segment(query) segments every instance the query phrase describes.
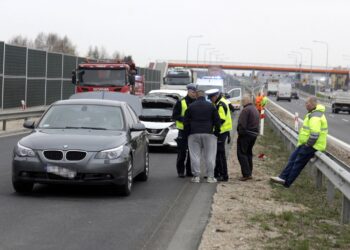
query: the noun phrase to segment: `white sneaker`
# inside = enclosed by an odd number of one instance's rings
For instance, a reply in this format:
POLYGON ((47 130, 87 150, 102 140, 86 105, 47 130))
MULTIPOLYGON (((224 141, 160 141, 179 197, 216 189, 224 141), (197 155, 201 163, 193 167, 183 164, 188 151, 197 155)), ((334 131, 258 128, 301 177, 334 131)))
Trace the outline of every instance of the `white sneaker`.
POLYGON ((281 179, 281 178, 277 176, 275 177, 270 177, 270 180, 273 182, 284 185, 285 184, 285 180, 281 179))
POLYGON ((200 183, 200 177, 198 176, 194 176, 193 178, 192 176, 191 182, 194 183, 200 183))
POLYGON ((213 177, 208 177, 207 179, 207 183, 217 183, 217 179, 213 177))

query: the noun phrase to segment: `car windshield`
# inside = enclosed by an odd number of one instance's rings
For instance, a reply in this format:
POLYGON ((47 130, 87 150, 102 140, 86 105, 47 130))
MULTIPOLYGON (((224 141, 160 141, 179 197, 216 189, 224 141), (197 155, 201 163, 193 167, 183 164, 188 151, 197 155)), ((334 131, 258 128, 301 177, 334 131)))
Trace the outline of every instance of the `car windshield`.
POLYGON ((123 130, 124 126, 124 121, 121 108, 113 106, 75 104, 73 105, 55 105, 50 108, 41 120, 37 128, 54 129, 84 129, 107 130, 123 130))
POLYGON ((126 73, 125 69, 82 69, 79 73, 79 85, 86 86, 97 86, 101 87, 116 86, 125 86, 126 82, 126 73))

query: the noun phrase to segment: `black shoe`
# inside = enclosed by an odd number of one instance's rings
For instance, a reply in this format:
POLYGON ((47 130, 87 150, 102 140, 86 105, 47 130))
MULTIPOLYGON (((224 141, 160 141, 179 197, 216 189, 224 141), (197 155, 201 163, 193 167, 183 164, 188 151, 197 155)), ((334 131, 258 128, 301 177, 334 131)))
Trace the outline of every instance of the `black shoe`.
POLYGON ((220 176, 216 178, 217 180, 218 181, 223 182, 227 182, 228 181, 228 177, 224 178, 226 177, 220 176))
POLYGON ((186 177, 193 177, 193 174, 186 174, 186 177))
POLYGON ((183 174, 178 174, 178 177, 181 178, 185 178, 185 175, 183 174))

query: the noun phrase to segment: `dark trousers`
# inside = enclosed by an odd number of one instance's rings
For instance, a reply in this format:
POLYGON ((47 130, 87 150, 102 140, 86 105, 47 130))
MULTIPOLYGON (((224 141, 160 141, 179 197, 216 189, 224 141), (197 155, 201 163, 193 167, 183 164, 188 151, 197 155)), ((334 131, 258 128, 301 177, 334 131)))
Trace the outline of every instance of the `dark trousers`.
POLYGON ((242 136, 238 136, 237 143, 237 155, 239 162, 241 166, 241 170, 243 177, 248 177, 252 176, 253 166, 253 154, 252 150, 255 143, 257 137, 256 136, 248 135, 244 135, 242 136))
POLYGON ((217 146, 216 163, 216 165, 214 170, 214 174, 215 178, 219 178, 223 180, 228 180, 227 166, 227 162, 225 148, 225 143, 228 137, 229 133, 230 132, 226 132, 221 134, 218 136, 217 146))
POLYGON ((298 146, 290 156, 287 164, 282 172, 279 177, 285 180, 285 186, 288 187, 294 182, 310 159, 313 157, 316 150, 312 147, 301 145, 302 146, 298 146))
POLYGON ((178 175, 184 175, 185 173, 185 168, 186 170, 186 175, 188 176, 192 176, 191 166, 190 161, 190 157, 188 147, 188 142, 187 138, 182 130, 179 130, 179 132, 177 140, 177 153, 178 151, 176 166, 178 175))

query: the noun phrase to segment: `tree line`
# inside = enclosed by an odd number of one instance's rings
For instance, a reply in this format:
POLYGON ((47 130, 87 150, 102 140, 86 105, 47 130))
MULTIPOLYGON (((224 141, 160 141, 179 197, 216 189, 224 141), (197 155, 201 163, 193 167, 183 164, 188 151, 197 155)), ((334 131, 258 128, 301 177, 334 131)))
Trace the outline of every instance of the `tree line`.
MULTIPOLYGON (((8 44, 27 47, 52 52, 68 54, 72 55, 79 56, 77 52, 76 46, 66 35, 62 37, 55 33, 48 33, 40 32, 34 39, 30 39, 26 37, 21 35, 17 35, 8 41, 8 44)), ((116 51, 111 54, 108 53, 106 49, 102 46, 99 47, 91 45, 88 50, 85 56, 92 59, 112 59, 124 61, 132 61, 132 56, 123 54, 118 51, 116 51)))

